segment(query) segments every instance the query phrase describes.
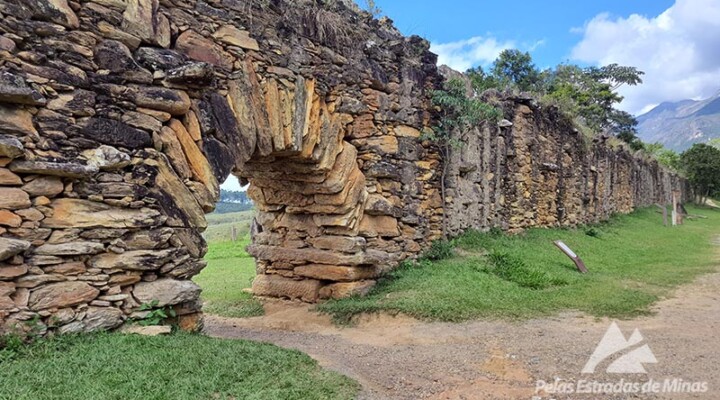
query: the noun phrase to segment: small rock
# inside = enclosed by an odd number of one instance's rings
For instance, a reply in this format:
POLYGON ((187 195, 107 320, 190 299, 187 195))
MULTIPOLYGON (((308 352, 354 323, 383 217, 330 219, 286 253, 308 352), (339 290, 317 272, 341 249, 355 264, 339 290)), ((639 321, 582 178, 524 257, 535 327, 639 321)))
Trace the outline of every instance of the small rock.
POLYGON ((129 165, 131 160, 129 155, 113 147, 105 145, 103 145, 95 149, 85 151, 81 154, 87 161, 89 165, 95 165, 101 170, 106 171, 120 169, 129 165))
POLYGON ((216 31, 213 35, 214 38, 224 43, 250 50, 259 51, 258 41, 250 37, 249 32, 242 30, 230 25, 225 25, 216 31))
POLYGON ((141 88, 136 91, 135 98, 135 102, 138 106, 167 112, 173 115, 184 115, 190 108, 190 97, 183 91, 155 87, 141 88))
POLYGON ((34 197, 39 196, 45 196, 49 198, 54 197, 63 192, 64 188, 64 185, 59 177, 45 176, 41 176, 25 184, 22 188, 25 191, 30 195, 34 197))
POLYGON ((24 209, 30 207, 31 203, 28 195, 25 191, 16 188, 0 187, 0 209, 7 209, 11 210, 24 209))
POLYGON ((0 105, 0 133, 6 133, 16 135, 37 137, 38 133, 33 124, 32 118, 32 114, 26 110, 0 105))

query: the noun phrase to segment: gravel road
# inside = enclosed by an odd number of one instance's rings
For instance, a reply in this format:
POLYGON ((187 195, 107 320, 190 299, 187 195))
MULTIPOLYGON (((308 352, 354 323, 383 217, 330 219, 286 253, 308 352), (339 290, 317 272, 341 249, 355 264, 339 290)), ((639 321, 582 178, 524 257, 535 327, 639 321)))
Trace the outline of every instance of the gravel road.
POLYGON ((327 316, 316 314, 310 305, 272 300, 266 303, 266 316, 236 320, 208 315, 205 330, 208 335, 225 338, 240 338, 273 343, 279 346, 303 351, 319 361, 321 365, 357 380, 363 387, 358 399, 646 399, 719 399, 720 392, 720 272, 701 277, 691 284, 679 288, 673 296, 656 304, 653 315, 629 320, 616 321, 627 339, 637 328, 658 362, 643 364, 648 374, 612 374, 604 371, 618 356, 605 360, 592 375, 580 372, 613 320, 595 318, 577 313, 564 313, 554 317, 515 322, 482 320, 456 324, 418 321, 404 316, 375 315, 363 316, 354 327, 336 327, 327 316), (586 386, 588 382, 618 383, 622 378, 624 383, 660 382, 660 393, 585 394, 577 393, 578 384, 586 386), (553 382, 558 379, 575 393, 551 393, 536 390, 537 381, 553 382), (702 391, 703 381, 708 389, 705 393, 669 393, 673 384, 702 391), (671 386, 662 388, 667 378, 671 386))

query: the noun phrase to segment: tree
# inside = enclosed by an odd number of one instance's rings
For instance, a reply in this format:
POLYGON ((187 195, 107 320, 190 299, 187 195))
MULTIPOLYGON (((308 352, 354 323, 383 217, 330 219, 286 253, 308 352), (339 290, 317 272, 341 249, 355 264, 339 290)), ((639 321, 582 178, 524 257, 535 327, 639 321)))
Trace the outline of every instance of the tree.
POLYGON ((703 204, 707 197, 720 193, 720 150, 706 144, 694 144, 690 149, 681 154, 681 164, 693 188, 695 194, 696 200, 703 204))
POLYGON ((502 83, 506 85, 512 85, 523 91, 532 91, 536 92, 540 90, 541 74, 532 61, 532 58, 528 52, 522 52, 516 49, 510 49, 502 51, 492 66, 492 75, 502 83))
POLYGON ((466 75, 467 75, 470 81, 475 96, 478 96, 488 89, 501 87, 501 83, 498 78, 491 73, 486 73, 482 67, 478 66, 479 67, 472 68, 466 71, 466 75))
POLYGON ((639 150, 643 148, 643 144, 637 136, 637 122, 633 116, 626 112, 618 110, 614 107, 623 101, 623 97, 616 93, 617 89, 624 85, 636 85, 642 83, 641 75, 645 74, 634 67, 629 67, 612 64, 607 66, 582 68, 569 64, 561 64, 548 73, 547 84, 547 97, 564 106, 564 111, 582 118, 587 126, 596 131, 605 131, 615 135, 627 143, 634 150, 639 150))
POLYGON ((608 118, 608 131, 614 134, 618 138, 622 140, 629 145, 632 150, 636 151, 644 149, 644 144, 637 135, 637 125, 638 123, 635 117, 624 111, 616 110, 612 109, 608 118))

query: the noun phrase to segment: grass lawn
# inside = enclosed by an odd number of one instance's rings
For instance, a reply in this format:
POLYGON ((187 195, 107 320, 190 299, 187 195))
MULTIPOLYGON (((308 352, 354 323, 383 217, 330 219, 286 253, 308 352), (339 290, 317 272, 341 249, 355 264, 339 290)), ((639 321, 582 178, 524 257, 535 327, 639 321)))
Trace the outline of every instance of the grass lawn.
POLYGON ((247 317, 263 315, 263 308, 261 302, 253 298, 251 294, 243 291, 243 289, 249 288, 255 275, 255 261, 245 252, 245 248, 249 243, 249 239, 236 242, 215 242, 209 244, 209 250, 205 258, 208 262, 207 267, 197 276, 193 280, 203 288, 202 297, 204 301, 204 312, 229 317, 247 317))
POLYGON ((0 350, 0 399, 27 400, 55 399, 94 400, 170 399, 175 400, 226 399, 352 399, 359 387, 350 379, 335 373, 323 370, 309 357, 297 351, 281 349, 272 345, 239 340, 220 340, 199 335, 181 334, 163 337, 148 337, 114 334, 100 334, 83 336, 66 336, 42 341, 19 349, 15 354, 0 350))
POLYGON ((428 320, 459 321, 481 317, 528 318, 551 314, 564 310, 579 310, 595 316, 623 318, 647 313, 653 302, 671 293, 672 289, 716 268, 720 263, 717 246, 711 245, 711 238, 720 234, 720 211, 709 208, 688 207, 689 213, 707 217, 686 220, 685 225, 675 228, 663 227, 661 215, 649 207, 629 215, 615 217, 607 223, 575 229, 534 229, 515 236, 500 234, 469 232, 452 242, 457 248, 453 257, 433 262, 426 260, 399 268, 381 282, 369 296, 328 302, 320 305, 319 310, 331 314, 338 322, 347 322, 358 313, 382 311, 406 314, 428 320), (587 275, 579 275, 571 261, 551 243, 559 239, 565 241, 585 262, 590 271, 587 275))

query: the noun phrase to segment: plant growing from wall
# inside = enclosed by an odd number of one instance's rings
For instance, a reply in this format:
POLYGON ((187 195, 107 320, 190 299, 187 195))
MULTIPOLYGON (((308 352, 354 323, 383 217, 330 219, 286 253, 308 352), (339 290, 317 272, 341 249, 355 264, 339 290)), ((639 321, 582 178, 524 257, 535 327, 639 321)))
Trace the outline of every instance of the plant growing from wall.
MULTIPOLYGON (((502 113, 495 107, 481 100, 478 96, 478 91, 474 89, 472 94, 468 95, 468 88, 465 81, 458 78, 452 78, 445 81, 442 89, 433 91, 432 96, 432 103, 440 111, 440 118, 432 130, 428 130, 423 134, 423 138, 434 142, 438 147, 443 161, 440 180, 442 207, 446 210, 446 181, 452 149, 462 146, 462 133, 468 131, 471 127, 476 126, 485 121, 498 121, 502 113)), ((443 215, 443 236, 447 231, 447 225, 446 216, 443 215)))
POLYGON ((158 300, 154 300, 149 303, 142 303, 139 310, 149 312, 143 317, 135 320, 136 323, 142 326, 151 326, 160 325, 167 319, 176 317, 176 313, 173 309, 168 307, 158 308, 157 307, 159 303, 158 300))

